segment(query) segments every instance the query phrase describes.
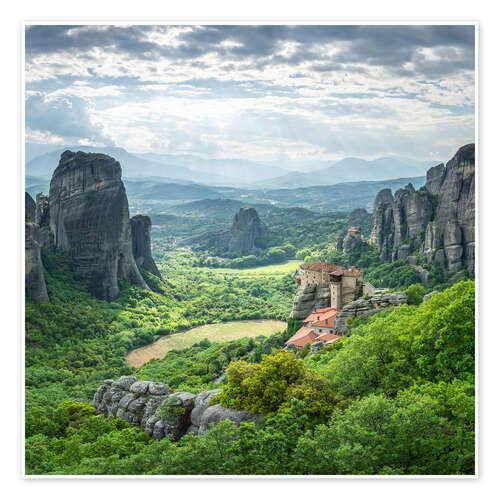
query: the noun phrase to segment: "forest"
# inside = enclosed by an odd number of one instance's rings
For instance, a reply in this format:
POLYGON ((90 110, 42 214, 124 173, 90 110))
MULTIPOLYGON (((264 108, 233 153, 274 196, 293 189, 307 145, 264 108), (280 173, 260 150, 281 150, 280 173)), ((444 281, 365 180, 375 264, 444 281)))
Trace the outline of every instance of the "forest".
MULTIPOLYGON (((166 251, 158 261, 166 283, 142 270, 152 291, 140 290, 124 282, 119 300, 109 303, 91 297, 67 256, 42 251, 51 303, 37 305, 26 299, 26 474, 151 474, 155 475, 198 474, 363 474, 474 474, 474 281, 462 281, 422 302, 425 290, 401 263, 379 264, 365 249, 350 257, 366 265, 369 272, 390 283, 394 289, 409 290, 410 304, 351 323, 351 335, 313 355, 307 346, 296 357, 281 348, 300 325, 291 320, 287 329, 270 337, 244 338, 229 342, 202 341, 188 348, 168 352, 164 359, 151 361, 139 368, 132 368, 123 359, 127 352, 165 335, 202 324, 241 319, 287 319, 296 287, 293 263, 249 269, 218 269, 199 266, 198 257, 192 251, 166 251), (215 401, 225 406, 257 412, 265 418, 258 424, 243 423, 239 428, 225 420, 202 436, 186 435, 179 442, 155 441, 122 420, 102 417, 90 404, 95 391, 104 380, 128 374, 142 379, 168 383, 172 390, 198 392, 220 386, 224 390, 215 401)), ((323 249, 304 246, 300 257, 307 259, 342 257, 330 247, 323 249)))

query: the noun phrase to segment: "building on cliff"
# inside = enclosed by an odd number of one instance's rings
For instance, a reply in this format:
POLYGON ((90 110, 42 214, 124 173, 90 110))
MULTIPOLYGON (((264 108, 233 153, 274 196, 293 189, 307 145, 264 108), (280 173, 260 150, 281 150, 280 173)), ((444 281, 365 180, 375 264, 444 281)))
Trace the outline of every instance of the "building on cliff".
POLYGON ((312 262, 301 265, 298 273, 297 280, 299 287, 299 292, 304 292, 312 287, 326 287, 329 291, 329 302, 328 306, 337 309, 341 309, 344 304, 353 300, 363 293, 363 274, 361 270, 352 266, 348 269, 331 262, 312 262))
POLYGON ((330 344, 340 339, 342 336, 334 334, 334 326, 336 315, 341 310, 331 307, 315 310, 304 320, 303 325, 285 344, 288 345, 293 344, 299 349, 305 347, 308 343, 312 343, 317 341, 321 341, 325 344, 330 344))

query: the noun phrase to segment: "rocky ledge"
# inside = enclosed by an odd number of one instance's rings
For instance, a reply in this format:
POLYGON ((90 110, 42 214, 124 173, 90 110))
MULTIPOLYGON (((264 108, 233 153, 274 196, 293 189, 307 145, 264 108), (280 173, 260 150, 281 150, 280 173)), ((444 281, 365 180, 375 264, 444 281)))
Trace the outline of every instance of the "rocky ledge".
POLYGON ((352 302, 344 306, 341 312, 336 315, 334 327, 336 333, 344 335, 349 334, 349 330, 347 327, 347 320, 352 317, 361 316, 359 315, 369 316, 387 309, 392 306, 397 306, 408 303, 408 296, 404 293, 396 293, 392 294, 386 294, 376 295, 367 300, 361 299, 352 302))
POLYGON ((105 380, 103 385, 97 391, 94 396, 93 405, 100 413, 122 419, 135 426, 141 426, 146 434, 155 439, 162 439, 169 435, 176 441, 187 433, 202 435, 213 425, 223 420, 230 420, 238 426, 243 422, 258 422, 262 417, 244 410, 240 411, 217 405, 209 406, 212 398, 220 393, 222 389, 205 391, 197 395, 187 392, 177 392, 171 393, 167 384, 140 380, 132 376, 122 376, 117 381, 105 380))

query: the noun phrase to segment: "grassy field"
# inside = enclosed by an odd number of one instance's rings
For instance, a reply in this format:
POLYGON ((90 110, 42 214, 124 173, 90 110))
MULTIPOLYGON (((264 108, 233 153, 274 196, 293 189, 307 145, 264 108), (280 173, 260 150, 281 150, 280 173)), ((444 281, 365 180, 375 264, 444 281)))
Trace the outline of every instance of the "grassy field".
POLYGON ((204 339, 223 342, 248 337, 269 336, 274 333, 284 330, 288 324, 277 320, 250 320, 248 321, 238 321, 205 325, 162 337, 153 343, 129 352, 126 357, 126 361, 132 366, 137 368, 141 366, 152 359, 162 359, 168 351, 175 349, 183 349, 192 345, 204 339))
POLYGON ((260 275, 258 276, 267 275, 277 276, 290 274, 296 270, 303 261, 292 260, 282 264, 269 265, 246 269, 218 268, 201 268, 217 274, 237 275, 242 277, 260 275))

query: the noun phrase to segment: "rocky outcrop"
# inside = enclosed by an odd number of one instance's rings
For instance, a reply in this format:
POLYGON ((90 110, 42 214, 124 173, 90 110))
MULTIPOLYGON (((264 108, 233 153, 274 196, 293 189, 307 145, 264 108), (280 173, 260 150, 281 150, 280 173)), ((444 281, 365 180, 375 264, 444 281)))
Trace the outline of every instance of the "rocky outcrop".
POLYGON ((317 341, 312 343, 311 345, 310 352, 312 355, 316 354, 321 350, 323 349, 326 344, 324 341, 320 340, 317 341))
POLYGON ((160 272, 157 267, 151 253, 151 220, 148 216, 140 215, 136 215, 130 219, 132 240, 132 252, 137 266, 145 269, 158 277, 158 278, 163 279, 160 272))
POLYGON ((121 176, 121 165, 108 155, 66 151, 62 155, 58 166, 53 175, 50 186, 49 204, 50 208, 50 228, 54 236, 54 243, 57 251, 65 252, 71 256, 77 269, 88 286, 91 293, 98 298, 110 301, 119 295, 118 281, 126 279, 136 286, 148 289, 138 269, 132 253, 132 241, 127 198, 121 176))
POLYGON ((464 266, 470 274, 474 274, 475 248, 475 151, 474 143, 461 147, 445 167, 442 163, 428 170, 425 186, 416 191, 411 184, 397 191, 393 200, 390 190, 383 190, 377 195, 374 206, 374 225, 371 235, 371 242, 376 245, 381 259, 386 261, 407 258, 413 254, 424 255, 429 265, 435 263, 451 273, 464 266))
POLYGON ((42 302, 49 302, 49 300, 44 275, 44 270, 41 258, 40 229, 38 225, 33 222, 25 222, 25 289, 29 298, 38 304, 42 302))
POLYGON ((203 412, 198 434, 201 435, 205 433, 211 427, 224 420, 229 420, 236 424, 238 428, 242 422, 257 422, 261 420, 263 416, 259 415, 253 414, 246 410, 236 410, 218 405, 210 406, 203 412))
POLYGON ((162 439, 170 435, 176 441, 188 432, 198 435, 204 434, 210 427, 225 419, 231 420, 238 426, 243 422, 256 422, 263 417, 251 413, 245 410, 239 411, 217 405, 209 406, 211 399, 220 393, 221 389, 202 392, 196 396, 188 392, 178 392, 170 393, 167 384, 140 380, 132 376, 122 376, 117 381, 105 380, 103 385, 96 391, 93 400, 93 406, 103 415, 121 418, 130 424, 136 426, 141 426, 146 434, 155 439, 162 439))
POLYGON ((362 241, 361 229, 358 225, 358 227, 351 227, 348 231, 343 241, 342 247, 344 255, 345 254, 356 246, 358 242, 362 241))
POLYGON ((35 222, 40 226, 48 226, 50 221, 49 196, 42 193, 38 193, 36 197, 36 215, 35 222))
POLYGON ((261 221, 255 208, 251 207, 242 207, 235 216, 233 222, 230 232, 230 236, 228 244, 228 250, 232 252, 243 253, 253 252, 256 249, 255 244, 256 240, 263 237, 268 233, 264 225, 261 221))
POLYGON ((294 299, 292 311, 290 315, 291 318, 305 318, 311 314, 313 310, 328 307, 330 307, 331 292, 328 285, 312 284, 300 289, 299 289, 294 299))
POLYGON ((32 197, 28 194, 30 193, 25 192, 25 221, 28 222, 35 222, 36 214, 36 204, 32 197))
POLYGON ((184 239, 179 242, 180 246, 200 244, 210 247, 215 247, 239 254, 251 254, 260 253, 256 245, 257 240, 264 238, 267 234, 267 229, 260 219, 257 212, 253 207, 246 206, 241 208, 235 215, 231 228, 224 230, 208 232, 192 237, 184 239))
POLYGON ((392 250, 394 239, 394 223, 393 210, 394 198, 390 189, 382 189, 377 195, 375 199, 373 213, 374 223, 370 238, 371 242, 377 247, 381 260, 388 260, 392 254, 392 250))
POLYGON ((370 215, 365 208, 357 208, 349 213, 348 220, 349 218, 349 225, 352 226, 362 226, 364 222, 370 218, 370 215))
POLYGON ((367 300, 361 299, 352 302, 343 307, 343 309, 336 316, 334 326, 335 333, 343 335, 349 334, 349 330, 347 326, 347 321, 349 318, 359 316, 359 315, 370 316, 379 312, 387 309, 392 306, 397 306, 408 303, 408 296, 404 293, 395 293, 393 294, 384 294, 376 295, 367 300))

